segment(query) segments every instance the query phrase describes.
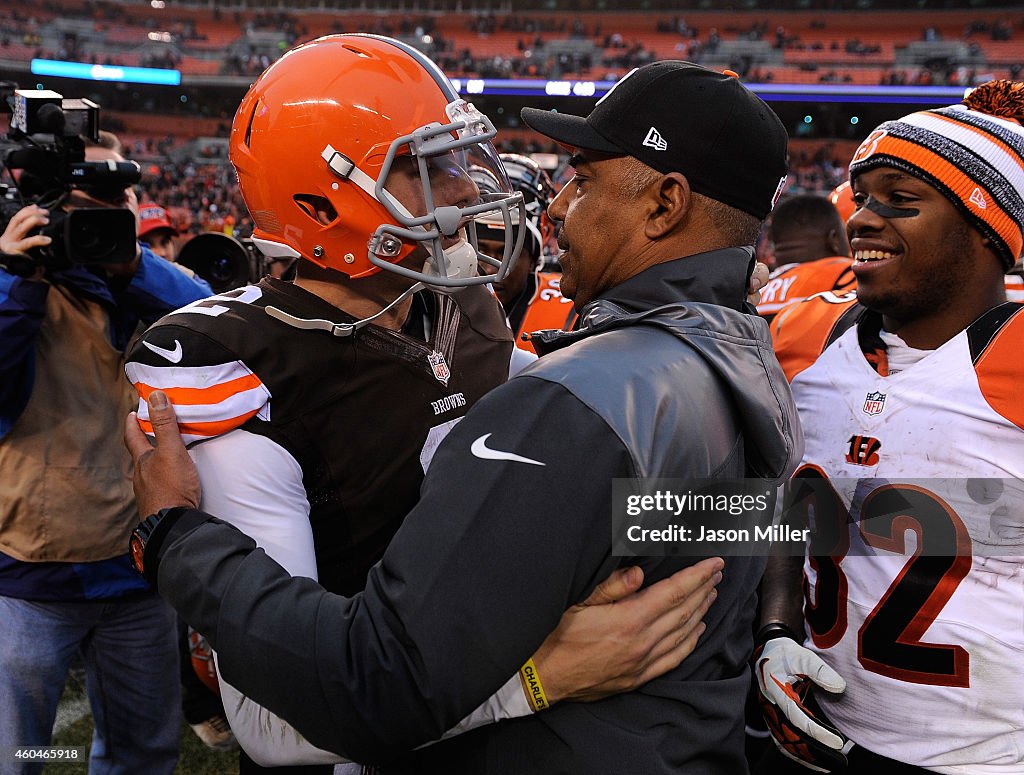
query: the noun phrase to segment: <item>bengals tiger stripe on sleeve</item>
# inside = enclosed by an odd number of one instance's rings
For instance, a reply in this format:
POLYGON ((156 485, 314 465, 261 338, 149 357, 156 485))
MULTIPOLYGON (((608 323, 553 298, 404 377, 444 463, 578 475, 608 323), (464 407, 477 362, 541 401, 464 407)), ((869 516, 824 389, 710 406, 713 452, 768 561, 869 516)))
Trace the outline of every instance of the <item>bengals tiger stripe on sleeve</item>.
POLYGON ((856 322, 863 309, 857 302, 855 290, 839 294, 827 291, 788 306, 771 321, 770 328, 776 355, 790 383, 801 372, 813 364, 829 344, 856 322))

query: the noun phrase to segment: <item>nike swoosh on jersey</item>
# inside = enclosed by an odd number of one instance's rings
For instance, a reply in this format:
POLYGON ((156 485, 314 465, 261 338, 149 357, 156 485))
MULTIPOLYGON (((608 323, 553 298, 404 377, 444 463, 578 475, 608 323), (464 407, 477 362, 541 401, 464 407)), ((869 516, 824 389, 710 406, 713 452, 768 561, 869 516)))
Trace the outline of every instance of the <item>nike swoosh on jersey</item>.
POLYGON ((174 340, 175 347, 172 349, 166 349, 153 344, 148 341, 143 340, 143 345, 155 353, 162 356, 172 363, 178 363, 181 361, 183 354, 182 346, 179 340, 174 340))
POLYGON ((520 462, 534 465, 545 466, 546 464, 542 462, 518 455, 514 453, 489 448, 486 444, 487 439, 493 434, 489 433, 483 435, 475 440, 471 446, 471 451, 473 455, 479 458, 489 460, 505 460, 515 462, 520 462))

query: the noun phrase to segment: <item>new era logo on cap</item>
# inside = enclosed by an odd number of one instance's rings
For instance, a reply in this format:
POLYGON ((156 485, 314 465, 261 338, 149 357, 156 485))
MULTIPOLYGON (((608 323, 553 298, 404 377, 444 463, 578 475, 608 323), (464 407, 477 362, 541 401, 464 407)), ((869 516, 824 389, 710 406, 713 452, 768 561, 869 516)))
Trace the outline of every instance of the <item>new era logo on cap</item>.
POLYGON ((987 201, 980 187, 975 187, 968 200, 981 209, 987 209, 987 201))
POLYGON ((663 151, 667 150, 667 143, 656 128, 651 126, 642 144, 659 151, 663 151))
POLYGON ((787 170, 787 136, 784 125, 768 106, 734 77, 681 60, 663 60, 642 66, 620 80, 586 117, 524 107, 522 115, 527 125, 565 146, 615 156, 631 156, 662 174, 679 173, 686 177, 692 191, 762 218, 766 216, 780 180, 787 170))

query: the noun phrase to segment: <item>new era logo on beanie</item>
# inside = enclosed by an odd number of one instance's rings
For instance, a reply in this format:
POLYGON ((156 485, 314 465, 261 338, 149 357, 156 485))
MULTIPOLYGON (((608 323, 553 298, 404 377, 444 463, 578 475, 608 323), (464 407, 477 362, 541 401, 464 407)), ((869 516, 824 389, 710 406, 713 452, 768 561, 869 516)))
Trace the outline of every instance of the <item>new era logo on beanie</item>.
POLYGON ((670 60, 648 64, 629 73, 604 96, 586 118, 524 107, 521 115, 528 126, 564 145, 611 154, 633 156, 661 173, 678 172, 686 176, 692 190, 763 219, 772 208, 780 181, 787 173, 788 136, 783 125, 773 111, 734 76, 716 72, 689 62, 670 60))
POLYGON ((967 221, 987 237, 1007 268, 1014 264, 1024 247, 1024 125, 1024 83, 1001 80, 988 82, 976 88, 958 105, 915 113, 881 124, 859 147, 850 165, 851 178, 876 167, 894 167, 923 180, 951 200, 967 221))

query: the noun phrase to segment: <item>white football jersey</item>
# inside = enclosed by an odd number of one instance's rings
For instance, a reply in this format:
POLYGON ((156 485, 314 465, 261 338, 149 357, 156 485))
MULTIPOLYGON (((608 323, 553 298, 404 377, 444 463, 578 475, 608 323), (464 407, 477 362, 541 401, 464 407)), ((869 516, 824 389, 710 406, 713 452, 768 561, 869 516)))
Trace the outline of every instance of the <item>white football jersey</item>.
POLYGON ((835 493, 816 499, 813 521, 833 520, 835 540, 831 549, 819 545, 805 561, 807 644, 848 681, 843 695, 816 694, 828 716, 850 739, 879 754, 939 772, 976 775, 1024 773, 1024 360, 1024 307, 1004 304, 940 347, 889 377, 876 372, 861 349, 856 326, 849 328, 792 382, 804 430, 807 450, 798 477, 828 478, 835 493))

